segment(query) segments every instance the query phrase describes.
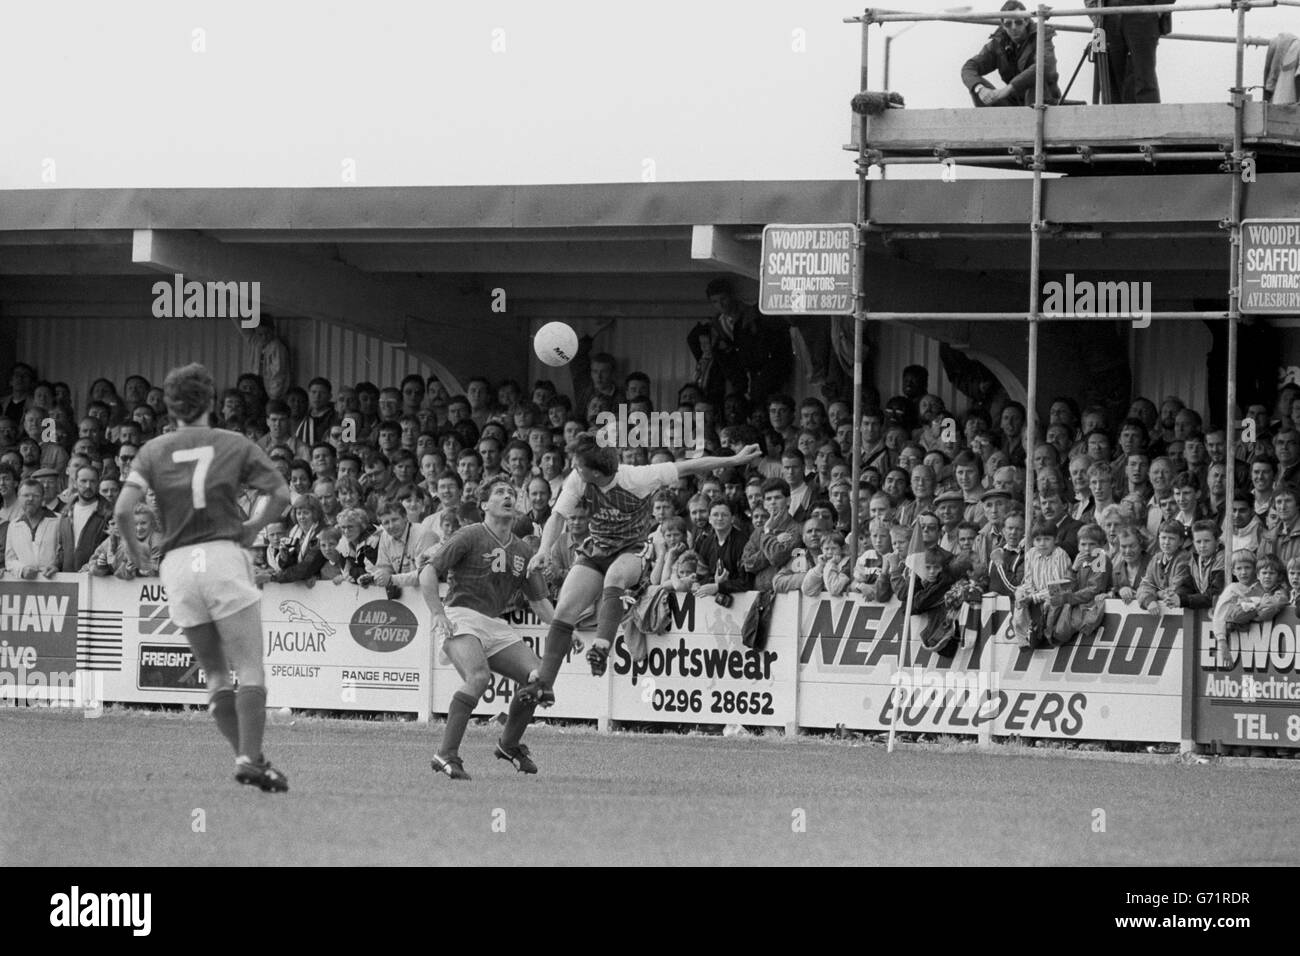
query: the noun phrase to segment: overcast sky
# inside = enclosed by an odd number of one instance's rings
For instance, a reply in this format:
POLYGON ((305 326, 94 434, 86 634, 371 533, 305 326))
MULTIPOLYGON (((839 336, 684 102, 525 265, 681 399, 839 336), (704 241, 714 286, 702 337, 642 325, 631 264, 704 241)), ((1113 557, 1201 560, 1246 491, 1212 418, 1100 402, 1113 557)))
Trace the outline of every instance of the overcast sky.
MULTIPOLYGON (((859 74, 860 28, 841 22, 862 8, 830 0, 664 0, 653 4, 582 0, 504 2, 260 0, 21 3, 0 3, 0 66, 6 113, 0 128, 0 188, 238 186, 437 185, 852 178, 852 156, 842 151, 859 74)), ((968 106, 958 71, 990 30, 978 25, 920 24, 893 43, 892 85, 915 108, 968 106)), ((1231 45, 1164 42, 1160 46, 1160 80, 1166 102, 1223 102, 1233 75, 1231 45)), ((1285 28, 1300 34, 1300 8, 1251 12, 1247 32, 1266 37, 1285 28)), ((1177 30, 1228 35, 1235 29, 1231 12, 1175 13, 1177 30)), ((1084 35, 1060 35, 1057 46, 1065 85, 1084 47, 1084 35)), ((949 0, 894 0, 893 8, 930 12, 955 5, 949 0)), ((872 27, 872 88, 880 86, 882 27, 872 27)), ((1263 50, 1247 54, 1247 83, 1260 83, 1263 50)), ((1091 91, 1090 67, 1085 65, 1072 97, 1091 91)))

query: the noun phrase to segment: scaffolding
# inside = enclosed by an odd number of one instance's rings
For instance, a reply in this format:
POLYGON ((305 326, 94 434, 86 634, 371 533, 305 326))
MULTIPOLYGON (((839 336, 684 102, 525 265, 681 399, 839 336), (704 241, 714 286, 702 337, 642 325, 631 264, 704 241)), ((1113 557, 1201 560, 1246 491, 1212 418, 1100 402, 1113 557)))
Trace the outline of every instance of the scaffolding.
MULTIPOLYGON (((1032 517, 1035 492, 1033 446, 1038 430, 1038 373, 1041 242, 1051 225, 1043 221, 1043 179, 1050 163, 1073 164, 1116 162, 1217 162, 1232 184, 1229 208, 1220 226, 1230 232, 1228 310, 1151 312, 1151 319, 1228 320, 1226 410, 1225 415, 1226 459, 1231 467, 1236 453, 1237 324, 1241 319, 1239 277, 1245 170, 1256 156, 1245 148, 1245 114, 1252 103, 1244 79, 1245 47, 1268 45, 1268 40, 1245 35, 1246 15, 1252 9, 1300 5, 1300 0, 1230 0, 1226 2, 1065 9, 1057 10, 1041 4, 1033 10, 986 13, 910 13, 874 8, 844 22, 861 24, 861 70, 859 90, 869 91, 868 56, 871 25, 902 22, 946 22, 989 26, 1011 18, 1035 21, 1036 56, 1032 151, 1012 144, 1005 153, 957 155, 946 149, 934 149, 931 156, 891 155, 870 145, 868 115, 856 115, 857 174, 858 178, 854 329, 854 422, 862 421, 863 333, 867 319, 916 322, 943 320, 966 321, 1024 320, 1029 324, 1024 437, 1026 462, 1024 506, 1027 521, 1032 517), (1127 153, 1102 153, 1080 146, 1073 156, 1047 153, 1045 126, 1050 111, 1097 109, 1045 104, 1045 48, 1048 20, 1129 16, 1231 10, 1237 15, 1235 37, 1172 33, 1163 39, 1236 44, 1235 82, 1231 88, 1232 146, 1224 150, 1184 149, 1161 150, 1135 143, 1127 153), (1028 309, 1024 312, 940 313, 868 312, 866 301, 867 238, 875 229, 870 217, 868 178, 870 167, 908 163, 1010 165, 1032 171, 1031 216, 1027 225, 1030 248, 1028 309)), ((1225 540, 1231 542, 1234 467, 1226 468, 1225 540)), ((856 490, 861 477, 861 429, 855 426, 851 481, 856 490)), ((853 560, 857 557, 859 530, 858 509, 852 509, 853 560)), ((1053 29, 1092 34, 1097 27, 1053 25, 1053 29)), ((934 238, 956 234, 930 231, 925 236, 934 238)))
MULTIPOLYGON (((1235 490, 1238 323, 1240 319, 1240 273, 1245 171, 1256 157, 1245 149, 1245 117, 1250 101, 1244 78, 1244 55, 1247 45, 1265 45, 1267 41, 1245 35, 1246 15, 1254 7, 1300 6, 1300 0, 1233 0, 1177 6, 1177 13, 1230 10, 1236 14, 1236 37, 1220 37, 1197 34, 1169 34, 1168 39, 1235 43, 1235 82, 1230 89, 1232 137, 1230 149, 1205 150, 1191 146, 1161 150, 1140 142, 1145 136, 1129 136, 1128 153, 1078 148, 1073 155, 1048 154, 1045 130, 1049 112, 1090 108, 1045 104, 1045 46, 1049 19, 1088 17, 1094 27, 1063 27, 1072 32, 1093 32, 1103 24, 1099 18, 1170 13, 1170 4, 1054 10, 1040 3, 1033 11, 916 14, 871 8, 845 22, 861 23, 861 92, 870 90, 868 63, 870 26, 898 22, 950 22, 988 25, 1013 18, 1034 20, 1036 49, 1032 149, 1011 143, 1007 153, 959 155, 945 149, 934 149, 930 156, 893 156, 871 148, 867 113, 857 114, 856 133, 858 187, 854 284, 854 427, 851 482, 856 493, 861 477, 861 430, 863 379, 863 331, 868 318, 914 322, 939 320, 980 321, 1022 319, 1028 323, 1028 350, 1024 431, 1026 539, 1035 499, 1034 446, 1038 430, 1038 387, 1041 242, 1050 225, 1043 221, 1043 181, 1050 162, 1057 165, 1132 162, 1137 155, 1144 162, 1219 163, 1219 169, 1231 177, 1229 208, 1219 227, 1229 231, 1229 291, 1227 312, 1151 312, 1151 319, 1226 319, 1228 323, 1225 419, 1226 459, 1223 539, 1228 547, 1232 540, 1232 502, 1235 490), (867 183, 870 166, 885 167, 891 163, 966 163, 989 166, 1006 165, 1009 157, 1012 165, 1032 172, 1031 214, 1028 224, 1030 249, 1028 309, 1023 313, 932 313, 868 312, 866 300, 867 235, 873 231, 867 183)), ((916 574, 909 574, 903 638, 900 642, 898 668, 905 667, 911 644, 910 614, 916 574)), ((857 565, 860 511, 855 505, 851 513, 852 561, 857 565)), ((889 751, 893 750, 897 720, 890 718, 889 751)), ((979 738, 982 744, 990 743, 990 729, 986 724, 979 738)))

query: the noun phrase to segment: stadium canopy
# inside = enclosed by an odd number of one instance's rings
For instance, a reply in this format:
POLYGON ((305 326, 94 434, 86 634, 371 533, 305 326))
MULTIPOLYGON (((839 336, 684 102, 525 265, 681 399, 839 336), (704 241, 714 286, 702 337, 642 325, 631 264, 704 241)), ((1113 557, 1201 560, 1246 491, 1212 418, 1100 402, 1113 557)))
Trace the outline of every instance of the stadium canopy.
MULTIPOLYGON (((761 228, 768 223, 853 221, 857 184, 846 181, 724 182, 482 187, 26 190, 0 192, 0 316, 29 314, 32 304, 90 289, 139 283, 141 303, 161 273, 205 281, 257 278, 268 312, 323 320, 392 342, 443 365, 454 381, 506 361, 526 362, 527 319, 629 316, 699 319, 707 310, 702 287, 712 274, 757 277, 761 228), (484 304, 497 287, 509 292, 508 314, 493 317, 484 304), (457 335, 454 354, 446 348, 448 334, 457 335)), ((1028 256, 1031 181, 962 179, 957 182, 893 180, 870 183, 872 232, 868 238, 869 306, 897 311, 995 311, 1023 309, 1028 256)), ((1042 270, 1153 281, 1155 297, 1171 309, 1227 299, 1226 235, 1220 227, 1230 185, 1222 174, 1170 174, 1160 167, 1132 176, 1074 176, 1043 181, 1044 218, 1051 224, 1042 244, 1042 270)), ((1024 369, 1024 345, 999 326, 928 322, 918 328, 927 335, 1002 358, 1011 376, 1024 369)), ((1300 208, 1300 174, 1262 172, 1246 195, 1246 217, 1274 215, 1280 208, 1300 208)))

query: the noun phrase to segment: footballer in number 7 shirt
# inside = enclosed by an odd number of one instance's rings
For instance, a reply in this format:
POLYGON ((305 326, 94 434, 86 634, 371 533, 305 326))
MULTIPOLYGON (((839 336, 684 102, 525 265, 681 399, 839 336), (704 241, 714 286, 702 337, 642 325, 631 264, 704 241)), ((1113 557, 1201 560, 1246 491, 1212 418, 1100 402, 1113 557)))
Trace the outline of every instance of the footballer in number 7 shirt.
MULTIPOLYGON (((243 545, 290 506, 289 487, 263 451, 241 434, 209 427, 214 391, 213 377, 201 364, 191 364, 171 370, 164 383, 164 400, 177 428, 142 445, 114 508, 118 527, 129 527, 134 507, 153 490, 163 535, 159 577, 167 593, 171 619, 181 628, 206 676, 210 714, 236 754, 236 780, 272 793, 288 790, 287 776, 268 762, 263 754, 266 702, 259 590, 254 582, 252 563, 243 545), (238 496, 245 485, 264 493, 247 520, 238 504, 238 496), (232 688, 231 670, 237 675, 238 689, 232 688)), ((137 566, 145 563, 140 543, 131 534, 121 539, 137 566)))

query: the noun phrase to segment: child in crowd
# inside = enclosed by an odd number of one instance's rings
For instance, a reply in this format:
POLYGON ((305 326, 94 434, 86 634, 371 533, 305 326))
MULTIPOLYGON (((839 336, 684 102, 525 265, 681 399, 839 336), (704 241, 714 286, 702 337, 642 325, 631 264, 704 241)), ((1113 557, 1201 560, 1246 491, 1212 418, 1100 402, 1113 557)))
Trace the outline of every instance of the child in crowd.
POLYGON ((1192 583, 1189 562, 1183 547, 1186 537, 1184 525, 1175 520, 1168 520, 1160 525, 1157 535, 1157 552, 1150 561, 1138 591, 1137 600, 1140 606, 1150 614, 1159 614, 1181 608, 1183 596, 1191 593, 1194 587, 1192 583))
POLYGON ((850 558, 846 553, 845 540, 842 534, 835 530, 824 534, 820 550, 815 563, 805 575, 800 589, 805 596, 816 597, 824 591, 829 597, 840 597, 846 592, 851 581, 850 570, 847 566, 850 558))
POLYGON ((935 545, 913 558, 913 565, 918 568, 914 584, 909 584, 913 594, 911 611, 912 633, 919 636, 922 645, 926 650, 937 651, 943 649, 954 639, 955 633, 945 600, 948 591, 957 580, 950 569, 951 555, 935 545))
POLYGON ((339 543, 342 537, 340 529, 335 526, 322 529, 316 541, 325 560, 318 573, 319 580, 328 580, 336 584, 341 584, 346 578, 346 563, 339 550, 339 543))
POLYGON ((865 600, 874 601, 882 600, 878 595, 882 579, 888 588, 888 577, 882 573, 886 560, 892 549, 889 527, 883 519, 877 519, 870 522, 868 532, 870 547, 862 552, 853 571, 853 582, 850 587, 852 593, 860 594, 865 600))
POLYGON ((1192 527, 1192 554, 1189 563, 1193 587, 1192 591, 1181 597, 1181 606, 1195 609, 1214 609, 1223 590, 1225 573, 1223 551, 1219 548, 1218 535, 1218 526, 1214 520, 1202 519, 1195 522, 1192 527))
POLYGON ((1073 591, 1052 596, 1053 603, 1059 599, 1065 610, 1058 618, 1056 627, 1047 635, 1051 644, 1060 645, 1080 637, 1090 637, 1102 622, 1104 615, 1104 602, 1111 588, 1111 563, 1106 550, 1106 534, 1096 523, 1087 523, 1078 532, 1078 554, 1072 566, 1073 578, 1073 591))
POLYGON ((651 573, 651 584, 669 584, 677 560, 687 549, 685 520, 676 516, 663 518, 656 533, 660 536, 660 542, 656 542, 656 561, 651 573))
MULTIPOLYGON (((1263 606, 1266 593, 1257 576, 1259 561, 1254 553, 1246 550, 1239 550, 1232 556, 1232 570, 1234 581, 1224 588, 1214 612, 1211 629, 1215 637, 1219 663, 1225 666, 1231 655, 1229 638, 1231 634, 1261 619, 1260 612, 1269 613, 1263 606)), ((1280 604, 1272 614, 1281 609, 1280 604)))
POLYGON ((1271 620, 1291 602, 1284 564, 1274 555, 1269 554, 1259 558, 1257 565, 1257 578, 1262 594, 1257 619, 1261 621, 1271 620))
POLYGON ((1063 587, 1072 586, 1074 579, 1069 554, 1057 545, 1057 534, 1055 526, 1042 520, 1034 524, 1031 533, 1032 550, 1026 556, 1023 582, 1016 590, 1012 616, 1012 629, 1021 647, 1034 648, 1046 643, 1047 636, 1053 632, 1063 607, 1059 599, 1063 587))

